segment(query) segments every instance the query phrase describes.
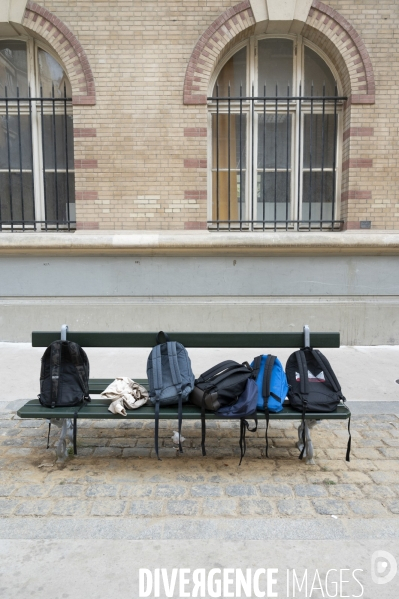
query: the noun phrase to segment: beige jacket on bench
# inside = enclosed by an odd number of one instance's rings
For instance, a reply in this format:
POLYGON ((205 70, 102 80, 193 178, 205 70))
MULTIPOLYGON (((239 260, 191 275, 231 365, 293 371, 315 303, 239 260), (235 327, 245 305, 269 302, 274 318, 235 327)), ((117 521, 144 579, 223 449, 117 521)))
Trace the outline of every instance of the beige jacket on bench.
POLYGON ((127 377, 117 377, 100 395, 111 400, 111 404, 107 409, 114 414, 120 414, 126 417, 126 409, 137 409, 146 403, 149 397, 147 390, 142 386, 127 377))

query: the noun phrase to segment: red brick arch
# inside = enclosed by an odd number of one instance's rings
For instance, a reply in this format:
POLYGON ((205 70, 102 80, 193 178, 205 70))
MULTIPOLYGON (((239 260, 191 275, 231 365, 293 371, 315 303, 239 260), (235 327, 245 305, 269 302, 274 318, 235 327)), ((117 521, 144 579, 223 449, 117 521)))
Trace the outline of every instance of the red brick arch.
POLYGON ((193 51, 187 68, 184 85, 184 104, 205 104, 206 102, 209 80, 216 65, 229 49, 243 37, 249 35, 255 24, 254 18, 249 0, 246 0, 228 9, 211 24, 198 41, 193 51))
POLYGON ((24 18, 22 24, 25 28, 46 41, 49 46, 54 49, 57 54, 60 58, 67 73, 72 89, 72 98, 73 104, 83 104, 94 105, 96 102, 94 79, 88 59, 85 52, 78 39, 62 21, 46 9, 36 3, 29 0, 26 7, 24 18))
MULTIPOLYGON (((375 103, 375 86, 373 70, 370 58, 364 43, 359 35, 349 22, 336 11, 318 0, 314 0, 302 32, 302 35, 322 48, 334 63, 343 80, 344 92, 349 96, 352 103, 375 103)), ((198 41, 191 56, 187 69, 184 84, 184 104, 205 104, 210 79, 217 65, 225 54, 240 41, 253 34, 255 23, 249 0, 245 0, 221 14, 207 29, 198 41)))
POLYGON ((304 36, 310 30, 324 35, 334 46, 345 63, 350 82, 346 93, 350 94, 350 102, 359 104, 375 102, 375 84, 372 64, 366 47, 360 36, 354 28, 340 13, 318 0, 314 0, 303 32, 304 36))

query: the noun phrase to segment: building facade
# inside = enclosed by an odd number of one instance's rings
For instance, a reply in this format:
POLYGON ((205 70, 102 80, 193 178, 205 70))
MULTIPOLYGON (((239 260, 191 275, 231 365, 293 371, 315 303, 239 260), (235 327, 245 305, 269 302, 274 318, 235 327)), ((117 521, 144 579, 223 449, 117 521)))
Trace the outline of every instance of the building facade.
POLYGON ((3 0, 0 9, 0 274, 0 339, 27 340, 32 329, 57 327, 66 320, 71 328, 99 329, 300 330, 305 321, 314 330, 341 330, 343 342, 354 344, 397 343, 399 223, 397 93, 399 69, 398 4, 387 0, 381 2, 336 0, 248 0, 235 4, 226 0, 141 1, 3 0))

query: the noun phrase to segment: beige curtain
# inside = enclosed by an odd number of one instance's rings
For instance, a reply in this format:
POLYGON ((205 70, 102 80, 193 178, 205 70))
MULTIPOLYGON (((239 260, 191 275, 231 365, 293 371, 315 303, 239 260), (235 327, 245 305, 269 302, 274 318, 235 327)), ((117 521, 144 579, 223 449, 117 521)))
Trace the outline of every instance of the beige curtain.
MULTIPOLYGON (((212 145, 212 168, 217 169, 217 156, 218 160, 219 174, 213 169, 212 176, 213 204, 212 205, 212 219, 227 220, 237 220, 239 216, 237 195, 237 165, 236 148, 237 144, 236 129, 236 114, 230 113, 230 119, 228 114, 222 114, 219 110, 219 115, 213 114, 212 131, 213 142, 212 145), (229 153, 230 155, 230 173, 223 169, 228 169, 229 163, 229 153), (229 120, 230 120, 230 144, 229 141, 229 120)), ((227 98, 229 82, 233 91, 234 73, 233 62, 229 61, 222 70, 218 80, 219 88, 219 96, 227 98)))

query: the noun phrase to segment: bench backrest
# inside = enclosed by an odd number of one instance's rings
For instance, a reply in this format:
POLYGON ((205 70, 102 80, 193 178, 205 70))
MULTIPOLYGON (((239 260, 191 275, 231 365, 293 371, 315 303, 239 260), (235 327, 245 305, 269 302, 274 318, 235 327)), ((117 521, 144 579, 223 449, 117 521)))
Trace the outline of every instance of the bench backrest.
MULTIPOLYGON (((304 332, 275 333, 271 332, 267 333, 243 332, 232 333, 218 332, 176 332, 168 333, 170 340, 178 341, 186 347, 209 348, 299 348, 304 346, 304 332)), ((90 347, 151 347, 155 345, 157 332, 68 332, 67 339, 73 341, 85 348, 90 347)), ((310 346, 320 348, 340 348, 340 332, 310 332, 310 346)), ((32 332, 32 347, 46 347, 56 340, 60 339, 60 332, 32 332)))

